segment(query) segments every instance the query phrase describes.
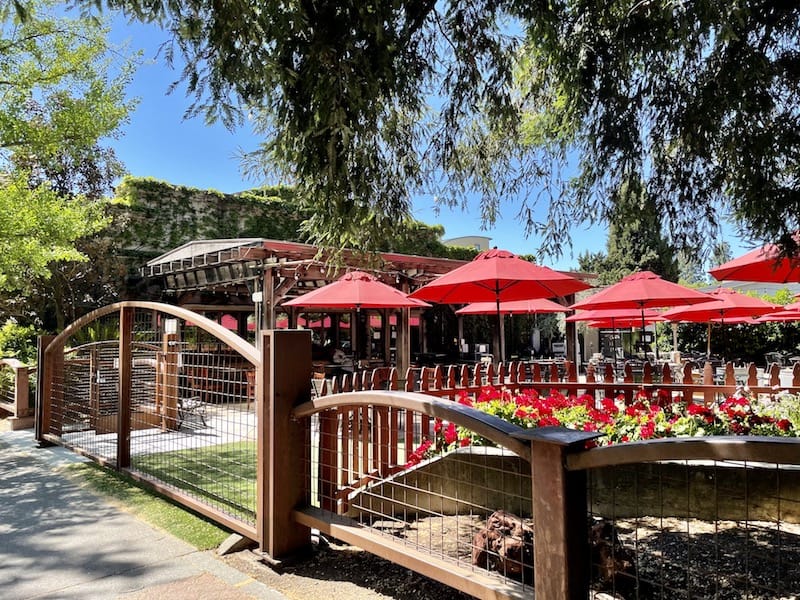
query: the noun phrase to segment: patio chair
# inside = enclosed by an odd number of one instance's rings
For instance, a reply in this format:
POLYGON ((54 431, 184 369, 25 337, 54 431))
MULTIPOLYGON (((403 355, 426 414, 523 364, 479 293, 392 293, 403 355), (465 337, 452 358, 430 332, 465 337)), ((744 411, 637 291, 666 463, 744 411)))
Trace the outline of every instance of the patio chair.
POLYGON ((784 367, 783 360, 783 355, 779 352, 766 352, 765 356, 767 368, 769 368, 772 363, 777 363, 779 367, 784 367))
POLYGON ((179 430, 188 417, 194 416, 198 417, 203 427, 207 427, 206 416, 206 403, 202 401, 199 396, 193 396, 188 398, 178 398, 178 426, 179 430))

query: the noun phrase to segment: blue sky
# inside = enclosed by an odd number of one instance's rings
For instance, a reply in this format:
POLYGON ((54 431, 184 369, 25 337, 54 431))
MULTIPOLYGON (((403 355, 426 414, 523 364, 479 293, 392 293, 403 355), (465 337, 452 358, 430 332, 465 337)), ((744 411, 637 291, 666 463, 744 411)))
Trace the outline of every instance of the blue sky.
MULTIPOLYGON (((247 180, 241 174, 237 157, 240 152, 254 149, 260 140, 247 129, 229 132, 222 125, 208 126, 199 118, 184 120, 183 115, 190 103, 181 85, 171 94, 167 94, 170 84, 178 78, 179 73, 168 68, 163 57, 156 57, 158 46, 168 37, 155 27, 126 23, 121 17, 113 20, 112 37, 114 43, 129 42, 131 49, 143 49, 146 63, 139 68, 129 89, 130 96, 139 98, 139 104, 119 140, 112 141, 112 145, 130 174, 139 177, 150 177, 170 183, 231 193, 257 186, 260 182, 247 180)), ((518 253, 535 254, 539 239, 524 237, 522 228, 515 219, 518 208, 511 202, 501 208, 501 217, 492 229, 482 230, 476 201, 468 211, 443 209, 435 215, 433 197, 424 197, 415 202, 415 217, 425 223, 444 225, 446 238, 468 235, 491 236, 493 245, 518 253)), ((585 250, 596 251, 605 250, 606 236, 605 227, 589 228, 578 226, 571 233, 573 246, 571 257, 568 248, 560 259, 543 257, 541 263, 559 269, 577 268, 577 255, 585 250)), ((731 238, 734 257, 744 250, 731 238)))

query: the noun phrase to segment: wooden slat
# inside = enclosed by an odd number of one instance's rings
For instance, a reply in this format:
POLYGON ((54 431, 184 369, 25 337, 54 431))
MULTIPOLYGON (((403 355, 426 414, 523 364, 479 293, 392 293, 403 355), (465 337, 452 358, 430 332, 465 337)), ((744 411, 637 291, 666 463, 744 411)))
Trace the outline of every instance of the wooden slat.
POLYGON ((292 516, 297 522, 352 545, 359 547, 371 553, 476 597, 487 600, 519 600, 532 597, 533 592, 531 588, 495 577, 483 572, 462 566, 453 561, 448 561, 430 554, 416 551, 385 536, 377 534, 348 520, 337 519, 316 509, 307 508, 302 510, 293 512, 292 516))

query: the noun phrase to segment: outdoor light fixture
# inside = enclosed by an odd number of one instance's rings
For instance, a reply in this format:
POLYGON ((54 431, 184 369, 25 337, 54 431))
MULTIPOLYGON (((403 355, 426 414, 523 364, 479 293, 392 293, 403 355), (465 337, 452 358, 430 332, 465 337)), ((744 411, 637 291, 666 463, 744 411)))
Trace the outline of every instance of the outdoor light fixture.
POLYGON ((170 318, 164 320, 164 332, 167 334, 176 334, 177 332, 178 323, 177 319, 170 318))

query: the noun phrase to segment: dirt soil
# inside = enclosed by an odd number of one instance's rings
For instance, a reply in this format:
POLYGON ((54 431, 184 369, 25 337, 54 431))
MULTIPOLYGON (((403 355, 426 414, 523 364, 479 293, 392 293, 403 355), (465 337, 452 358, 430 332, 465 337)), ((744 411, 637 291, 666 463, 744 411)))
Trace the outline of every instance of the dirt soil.
MULTIPOLYGON (((778 528, 772 523, 722 521, 711 523, 697 520, 642 518, 616 521, 620 538, 626 547, 639 549, 639 575, 646 585, 639 593, 639 598, 715 598, 719 600, 773 600, 777 598, 800 598, 800 526, 784 523, 778 528)), ((236 553, 224 558, 229 564, 282 593, 291 600, 321 599, 354 600, 392 599, 397 600, 441 599, 468 600, 472 597, 354 547, 331 540, 329 545, 315 545, 313 555, 275 569, 265 564, 260 556, 250 551, 236 553)), ((443 540, 437 551, 469 560, 464 554, 464 546, 468 547, 475 523, 466 524, 462 516, 456 521, 416 522, 413 534, 429 540, 443 540)), ((624 595, 607 589, 604 594, 592 594, 593 598, 615 598, 626 600, 624 595)))
POLYGON ((224 558, 227 563, 285 595, 289 600, 307 600, 312 598, 336 600, 370 600, 383 599, 406 600, 438 599, 467 600, 472 597, 352 546, 331 542, 329 547, 315 545, 312 556, 276 569, 267 566, 256 553, 249 551, 238 552, 224 558))

